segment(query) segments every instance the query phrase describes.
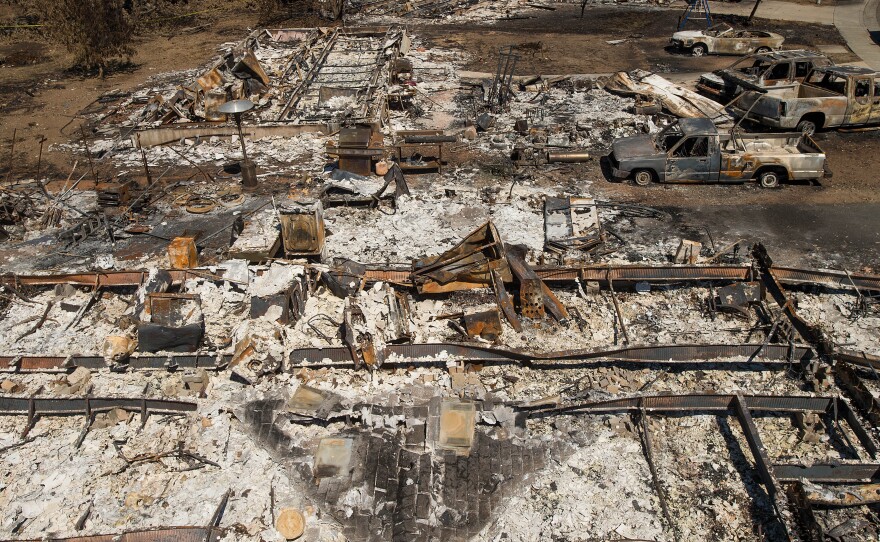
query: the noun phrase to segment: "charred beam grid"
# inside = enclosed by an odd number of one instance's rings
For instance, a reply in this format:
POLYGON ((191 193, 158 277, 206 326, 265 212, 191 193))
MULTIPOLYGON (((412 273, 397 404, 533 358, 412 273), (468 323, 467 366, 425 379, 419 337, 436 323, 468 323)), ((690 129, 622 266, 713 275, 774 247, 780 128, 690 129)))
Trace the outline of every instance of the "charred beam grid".
MULTIPOLYGON (((811 522, 802 523, 811 517, 811 510, 797 498, 797 489, 784 491, 782 484, 802 485, 803 481, 837 483, 876 483, 880 478, 880 463, 855 461, 804 465, 771 462, 752 417, 752 411, 779 412, 811 412, 843 417, 872 459, 877 460, 877 447, 865 428, 861 426, 846 402, 837 397, 761 396, 737 395, 667 395, 635 397, 596 402, 586 402, 562 406, 519 406, 519 410, 532 417, 563 415, 597 414, 623 411, 644 417, 649 413, 677 413, 703 411, 735 415, 739 421, 758 471, 774 509, 776 517, 790 541, 801 541, 801 532, 812 533, 811 522), (799 529, 791 510, 796 510, 804 528, 799 529)), ((655 478, 652 453, 646 450, 646 456, 655 478)), ((657 485, 661 500, 664 494, 657 485)))
POLYGON ((334 46, 338 37, 339 29, 334 29, 330 35, 325 39, 323 48, 318 54, 308 71, 303 75, 299 84, 293 92, 280 113, 277 119, 279 121, 289 120, 291 114, 291 110, 296 107, 299 101, 305 93, 307 88, 316 77, 334 46))
MULTIPOLYGON (((310 47, 323 47, 315 53, 309 51, 305 58, 297 58, 292 64, 290 74, 294 68, 300 79, 278 116, 277 121, 290 121, 298 111, 308 110, 308 105, 320 103, 322 99, 322 89, 336 89, 357 97, 358 109, 353 118, 368 122, 375 121, 380 111, 377 107, 376 91, 382 86, 379 80, 386 66, 385 51, 390 47, 399 47, 399 33, 404 31, 398 27, 377 27, 369 30, 348 30, 336 28, 318 44, 310 47), (345 55, 358 55, 358 60, 346 60, 345 55), (394 36, 398 38, 388 45, 394 36), (305 63, 305 71, 299 63, 305 63), (362 62, 366 58, 370 59, 368 63, 362 62)), ((307 121, 332 120, 329 115, 304 113, 300 118, 307 121)))
MULTIPOLYGON (((701 411, 706 412, 735 413, 739 419, 753 452, 764 449, 750 416, 752 411, 786 413, 807 412, 832 415, 844 419, 872 460, 877 459, 878 449, 867 430, 859 423, 858 419, 846 401, 834 396, 799 396, 686 394, 682 395, 662 395, 633 397, 603 401, 583 402, 560 406, 522 406, 518 409, 533 417, 543 417, 563 415, 590 415, 616 412, 677 413, 701 411)), ((820 482, 850 482, 854 483, 880 480, 880 462, 842 461, 835 463, 805 465, 784 463, 770 463, 763 451, 762 458, 756 457, 756 461, 763 461, 778 482, 791 482, 802 479, 820 482)))

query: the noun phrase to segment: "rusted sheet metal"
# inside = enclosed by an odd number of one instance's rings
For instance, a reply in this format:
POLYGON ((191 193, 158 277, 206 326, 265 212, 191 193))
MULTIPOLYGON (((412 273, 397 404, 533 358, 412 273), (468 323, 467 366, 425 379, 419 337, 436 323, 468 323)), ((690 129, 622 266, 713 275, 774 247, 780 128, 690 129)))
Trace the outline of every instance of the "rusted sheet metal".
POLYGON ((409 285, 411 281, 411 270, 387 269, 367 269, 364 276, 367 283, 384 282, 388 282, 394 284, 409 285))
MULTIPOLYGON (((759 344, 656 345, 634 346, 613 349, 593 350, 577 350, 539 354, 518 350, 510 350, 473 345, 447 343, 386 345, 386 364, 405 363, 417 360, 444 362, 450 358, 487 363, 529 363, 544 362, 551 364, 569 361, 602 360, 655 363, 685 363, 699 361, 733 359, 736 364, 750 359, 760 349, 760 356, 753 360, 760 363, 809 361, 815 357, 813 350, 807 346, 769 345, 763 347, 759 344)), ((348 364, 354 362, 347 348, 339 347, 324 348, 308 348, 293 350, 290 355, 291 366, 348 364)))
POLYGON ((793 482, 804 479, 814 482, 875 482, 880 480, 880 463, 872 463, 849 462, 845 463, 831 463, 825 464, 815 463, 811 465, 773 464, 773 470, 778 480, 782 482, 793 482))
POLYGON ((197 404, 192 402, 158 399, 136 398, 99 398, 95 397, 73 398, 0 397, 0 415, 32 415, 51 416, 78 415, 111 410, 115 408, 121 408, 125 410, 148 412, 189 412, 197 410, 197 404))
POLYGON ((856 288, 868 290, 880 290, 880 277, 861 274, 850 274, 849 276, 844 272, 809 270, 781 267, 772 267, 771 272, 777 280, 784 284, 793 285, 803 284, 808 285, 821 285, 832 288, 856 288))
MULTIPOLYGON (((0 278, 0 283, 15 285, 40 286, 49 286, 57 284, 71 284, 95 287, 139 286, 149 275, 149 271, 115 271, 41 275, 7 275, 0 278)), ((212 276, 208 271, 200 272, 196 270, 167 270, 174 284, 179 284, 190 278, 212 276)), ((222 270, 217 271, 222 274, 222 270)))
POLYGON ((511 272, 506 262, 503 243, 495 226, 490 220, 468 235, 456 246, 436 257, 427 257, 413 263, 412 280, 420 293, 442 293, 465 289, 487 287, 491 284, 490 270, 496 269, 505 282, 512 282, 511 272))
POLYGON ((480 337, 491 342, 496 342, 503 331, 501 321, 500 312, 497 308, 492 310, 482 311, 463 315, 464 328, 469 337, 480 337))
MULTIPOLYGON (((71 537, 65 538, 46 537, 27 541, 19 540, 14 542, 218 542, 224 534, 224 529, 213 527, 171 527, 150 530, 126 532, 119 534, 111 534, 71 537)), ((6 540, 5 542, 12 542, 12 540, 6 540)))
POLYGON ((56 356, 0 356, 0 372, 62 372, 77 367, 84 367, 90 369, 110 368, 117 371, 127 369, 140 370, 163 369, 168 370, 201 368, 210 369, 219 369, 228 365, 232 358, 229 354, 220 355, 214 354, 184 354, 180 355, 152 355, 132 356, 122 364, 116 365, 109 364, 102 356, 88 356, 74 355, 66 357, 56 356))
POLYGON ((626 96, 640 95, 652 98, 662 104, 665 109, 678 117, 693 118, 707 118, 723 120, 729 117, 722 105, 682 86, 677 85, 658 75, 642 70, 635 70, 631 73, 623 72, 618 72, 608 77, 601 78, 599 82, 600 87, 610 92, 626 96))

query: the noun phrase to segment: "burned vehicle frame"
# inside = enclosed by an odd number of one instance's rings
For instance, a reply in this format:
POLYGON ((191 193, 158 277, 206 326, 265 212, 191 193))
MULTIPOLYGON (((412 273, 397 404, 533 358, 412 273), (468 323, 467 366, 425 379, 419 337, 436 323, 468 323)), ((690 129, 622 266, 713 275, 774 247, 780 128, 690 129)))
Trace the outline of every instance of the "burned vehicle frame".
POLYGON ((791 50, 752 54, 736 61, 728 67, 701 75, 696 85, 696 91, 724 102, 728 102, 746 90, 778 90, 792 87, 797 83, 802 82, 813 68, 834 65, 824 54, 806 50, 791 50))
POLYGON ((654 135, 645 134, 615 139, 608 159, 613 178, 622 180, 631 177, 637 185, 646 186, 653 182, 720 183, 738 183, 756 180, 765 188, 775 188, 782 180, 802 180, 817 179, 828 175, 825 169, 825 155, 812 139, 797 133, 779 134, 749 134, 740 132, 735 127, 728 133, 721 133, 710 119, 682 119, 654 135))
POLYGON ((880 124, 880 71, 858 66, 830 66, 813 69, 804 81, 778 93, 768 94, 752 90, 744 93, 731 108, 736 116, 754 121, 768 127, 778 129, 794 129, 808 135, 824 128, 855 127, 880 124))
POLYGON ((669 43, 674 50, 689 51, 694 57, 699 57, 709 54, 731 54, 736 55, 755 52, 760 53, 769 52, 780 48, 786 39, 782 36, 771 32, 751 30, 738 30, 725 23, 719 23, 704 30, 675 32, 669 43))

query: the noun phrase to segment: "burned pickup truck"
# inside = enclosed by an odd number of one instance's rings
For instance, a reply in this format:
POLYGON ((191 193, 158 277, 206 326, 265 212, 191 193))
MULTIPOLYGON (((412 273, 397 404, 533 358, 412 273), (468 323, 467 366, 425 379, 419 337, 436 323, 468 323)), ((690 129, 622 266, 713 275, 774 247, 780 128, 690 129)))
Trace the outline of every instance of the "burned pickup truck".
POLYGON ((787 180, 811 180, 826 176, 825 155, 810 137, 797 133, 761 134, 746 134, 734 129, 727 133, 721 133, 709 118, 684 118, 653 135, 640 135, 615 139, 608 159, 613 178, 622 180, 631 177, 636 185, 645 186, 653 182, 714 183, 739 183, 757 180, 763 188, 772 188, 787 180))
POLYGON ((692 55, 697 57, 709 54, 745 54, 757 52, 768 52, 779 49, 785 40, 783 36, 771 32, 748 30, 738 30, 725 23, 720 23, 704 30, 694 31, 679 31, 674 33, 671 39, 671 45, 673 49, 690 51, 692 55))
POLYGON ((768 127, 783 129, 794 129, 808 135, 822 128, 861 126, 880 123, 880 72, 866 68, 854 66, 828 66, 814 69, 803 82, 784 91, 767 94, 757 91, 746 91, 730 109, 737 117, 751 120, 768 127))
POLYGON ((820 53, 804 50, 791 50, 749 55, 737 61, 727 68, 704 74, 699 79, 696 85, 697 91, 725 103, 731 100, 746 90, 778 90, 790 88, 802 81, 814 68, 833 65, 832 61, 826 56, 820 53))

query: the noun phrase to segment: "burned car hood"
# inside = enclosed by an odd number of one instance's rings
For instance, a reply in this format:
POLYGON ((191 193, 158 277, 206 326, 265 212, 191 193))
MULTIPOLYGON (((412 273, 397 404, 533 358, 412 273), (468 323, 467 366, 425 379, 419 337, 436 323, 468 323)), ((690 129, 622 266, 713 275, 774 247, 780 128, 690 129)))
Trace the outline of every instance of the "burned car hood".
POLYGON ((703 31, 680 31, 674 33, 672 37, 673 40, 680 40, 695 39, 704 37, 703 31))
POLYGON ((714 83, 719 85, 724 84, 724 79, 717 74, 718 73, 710 72, 709 73, 705 73, 701 75, 699 79, 703 81, 714 83))
POLYGON ((653 139, 650 135, 643 134, 639 135, 615 139, 612 145, 614 155, 618 160, 622 160, 634 158, 656 156, 658 152, 655 147, 653 139))
POLYGON ((758 84, 759 80, 759 76, 746 73, 736 70, 721 69, 713 72, 718 77, 729 83, 738 85, 745 89, 762 91, 765 89, 758 84))

